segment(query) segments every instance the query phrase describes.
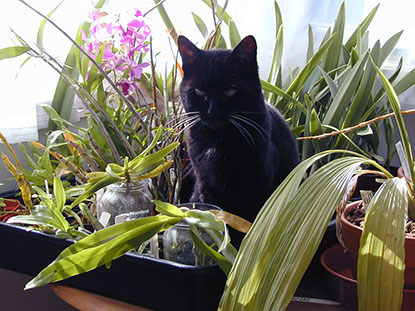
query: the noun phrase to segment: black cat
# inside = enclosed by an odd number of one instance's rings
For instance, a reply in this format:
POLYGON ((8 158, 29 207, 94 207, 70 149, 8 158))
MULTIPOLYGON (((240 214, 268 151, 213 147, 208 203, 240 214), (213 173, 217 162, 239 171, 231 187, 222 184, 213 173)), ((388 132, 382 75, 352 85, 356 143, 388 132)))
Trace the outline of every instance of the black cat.
MULTIPOLYGON (((190 201, 214 204, 227 211, 242 217, 252 222, 267 199, 282 181, 297 164, 299 159, 295 141, 287 123, 276 109, 265 103, 258 74, 256 55, 257 46, 254 37, 249 36, 242 40, 234 50, 200 50, 185 37, 180 35, 178 43, 183 65, 184 77, 180 87, 180 93, 186 112, 189 127, 187 131, 187 145, 195 177, 193 193, 190 201)), ((233 243, 238 245, 242 237, 233 235, 233 243)))

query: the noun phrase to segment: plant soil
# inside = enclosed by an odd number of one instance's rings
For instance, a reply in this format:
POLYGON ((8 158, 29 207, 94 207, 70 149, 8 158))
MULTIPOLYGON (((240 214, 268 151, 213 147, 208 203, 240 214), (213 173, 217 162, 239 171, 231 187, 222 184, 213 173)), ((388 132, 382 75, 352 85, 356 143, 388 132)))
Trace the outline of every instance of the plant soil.
MULTIPOLYGON (((362 228, 363 228, 365 214, 366 210, 364 207, 363 202, 352 209, 351 209, 348 215, 346 215, 346 219, 353 224, 362 228)), ((407 236, 411 236, 415 237, 415 222, 409 219, 408 219, 406 223, 406 226, 405 233, 407 236)))

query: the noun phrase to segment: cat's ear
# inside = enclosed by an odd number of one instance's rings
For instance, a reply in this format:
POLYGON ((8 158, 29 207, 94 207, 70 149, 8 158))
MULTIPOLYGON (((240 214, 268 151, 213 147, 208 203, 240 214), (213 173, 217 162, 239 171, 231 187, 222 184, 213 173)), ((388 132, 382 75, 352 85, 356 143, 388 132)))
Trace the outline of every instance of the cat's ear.
POLYGON ((178 38, 178 42, 179 52, 181 56, 183 64, 183 66, 195 64, 197 61, 201 53, 201 50, 196 47, 192 42, 185 37, 183 36, 179 36, 178 38))
POLYGON ((247 36, 236 46, 232 52, 231 56, 231 60, 240 64, 250 65, 257 66, 257 60, 256 62, 257 52, 257 46, 255 38, 252 36, 247 36))

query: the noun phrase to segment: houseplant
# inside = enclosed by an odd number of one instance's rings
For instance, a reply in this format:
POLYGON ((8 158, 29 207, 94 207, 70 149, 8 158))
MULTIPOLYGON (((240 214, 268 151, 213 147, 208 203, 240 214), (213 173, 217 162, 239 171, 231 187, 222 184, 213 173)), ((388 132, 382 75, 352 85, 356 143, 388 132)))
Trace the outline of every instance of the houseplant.
MULTIPOLYGON (((361 247, 364 257, 358 272, 359 287, 365 294, 360 296, 362 300, 359 304, 361 309, 373 310, 379 299, 382 306, 389 310, 399 310, 403 281, 402 261, 397 260, 396 264, 392 266, 390 256, 402 256, 403 248, 403 226, 408 204, 408 197, 413 196, 407 190, 412 186, 404 179, 395 178, 379 164, 372 160, 349 151, 341 150, 321 152, 301 163, 268 200, 243 242, 228 277, 227 285, 219 309, 224 310, 250 310, 261 304, 265 309, 278 308, 286 308, 324 232, 324 224, 327 224, 336 205, 344 206, 351 183, 356 175, 366 172, 359 169, 362 164, 370 164, 377 168, 386 179, 383 186, 376 194, 370 208, 371 214, 366 221, 366 239, 362 241, 361 247), (401 233, 395 232, 389 241, 390 233, 372 232, 377 229, 369 225, 383 208, 388 210, 396 207, 400 212, 390 213, 385 217, 388 224, 401 223, 401 233), (352 155, 330 161, 317 170, 301 183, 303 176, 312 163, 333 152, 341 152, 352 155), (375 239, 381 250, 387 242, 388 250, 396 250, 396 253, 386 251, 385 258, 373 255, 365 250, 365 243, 374 244, 370 239, 375 239), (383 288, 387 282, 381 279, 386 276, 396 275, 387 281, 392 282, 396 291, 390 293, 390 287, 383 288), (373 259, 379 263, 388 262, 389 266, 373 270, 373 259), (379 273, 375 278, 364 278, 375 271, 379 273), (377 290, 368 291, 366 285, 377 290), (324 197, 326 204, 320 205, 324 197), (309 230, 298 230, 304 226, 309 230), (315 228, 311 233, 309 228, 315 228)), ((29 287, 60 278, 72 269, 70 262, 82 253, 74 254, 69 249, 61 254, 58 261, 53 263, 28 285, 29 287), (53 273, 58 267, 63 272, 53 273)), ((408 142, 396 95, 384 75, 377 69, 388 95, 396 116, 404 141, 408 142)), ((170 219, 184 216, 171 205, 163 205, 158 209, 170 219)), ((93 246, 84 244, 85 248, 77 250, 82 252, 93 246)), ((410 166, 413 170, 412 158, 408 152, 410 166)), ((407 153, 411 145, 405 143, 407 153)), ((130 238, 138 236, 130 232, 130 238)), ((97 247, 105 249, 105 243, 97 247)))
MULTIPOLYGON (((88 124, 86 128, 79 127, 62 118, 52 107, 45 108, 58 129, 48 134, 45 145, 37 143, 27 148, 26 155, 32 171, 18 167, 16 176, 32 187, 27 189, 28 203, 34 201, 35 207, 26 209, 25 214, 8 222, 31 225, 31 229, 53 234, 57 237, 75 240, 81 233, 78 225, 66 222, 69 212, 73 218, 80 218, 89 225, 95 225, 89 211, 89 197, 99 189, 112 182, 153 178, 154 196, 172 201, 177 200, 181 163, 178 150, 174 150, 181 140, 181 124, 178 118, 181 108, 175 106, 177 94, 175 90, 176 68, 162 79, 159 75, 144 73, 138 81, 137 75, 130 81, 133 63, 124 64, 124 72, 105 67, 104 48, 98 44, 94 56, 82 54, 83 49, 78 45, 77 65, 81 76, 79 80, 47 54, 40 40, 33 48, 17 35, 23 49, 2 50, 1 55, 28 52, 31 56, 41 58, 61 73, 63 78, 81 100, 87 111, 88 124), (74 187, 60 181, 62 169, 76 177, 78 185, 74 187), (100 66, 95 67, 87 65, 93 61, 100 66), (33 195, 32 189, 38 190, 39 197, 33 195), (168 121, 173 128, 165 126, 168 121), (88 208, 82 204, 86 199, 88 208), (165 170, 173 164, 172 170, 165 170)), ((217 266, 205 267, 185 267, 154 258, 130 254, 119 260, 128 266, 115 270, 110 279, 117 279, 116 274, 120 273, 120 282, 105 286, 105 277, 93 272, 91 277, 103 280, 100 287, 92 286, 87 276, 69 283, 84 289, 94 288, 104 295, 112 294, 116 298, 137 302, 141 296, 133 297, 134 289, 147 297, 152 297, 154 277, 170 275, 169 280, 165 279, 166 286, 171 287, 179 285, 181 289, 174 302, 191 311, 195 304, 202 304, 208 309, 219 302, 203 292, 213 282, 216 289, 212 291, 218 298, 225 280, 217 266), (147 274, 148 282, 145 289, 129 285, 133 271, 141 275, 142 281, 147 274), (153 268, 149 274, 149 267, 153 268)), ((45 251, 48 257, 70 242, 63 240, 58 242, 50 236, 18 229, 8 224, 1 227, 3 238, 12 236, 23 237, 30 241, 27 245, 36 245, 45 251)), ((36 274, 27 266, 17 267, 11 263, 9 256, 4 256, 1 264, 25 273, 36 274)), ((8 243, 9 250, 15 257, 25 254, 8 243)), ((39 262, 34 267, 40 268, 46 256, 39 256, 39 262)), ((214 220, 217 226, 222 229, 223 222, 214 220)), ((44 22, 37 37, 42 38, 44 22)), ((136 18, 130 27, 138 24, 136 18)), ((83 235, 91 233, 84 230, 83 235)), ((150 51, 140 51, 144 54, 150 51)), ((158 308, 160 304, 152 307, 158 308)))
MULTIPOLYGON (((258 305, 270 308, 285 308, 290 300, 315 250, 335 207, 343 197, 351 180, 360 164, 370 164, 381 170, 386 177, 392 177, 374 161, 344 150, 337 152, 355 155, 334 160, 313 173, 304 183, 300 183, 311 164, 337 151, 327 151, 305 160, 276 191, 266 204, 241 247, 232 268, 220 308, 225 310, 244 309, 253 309, 258 305), (303 226, 311 230, 297 230, 303 226), (321 206, 323 198, 328 204, 321 206), (309 195, 316 192, 316 196, 309 195)), ((117 246, 115 241, 111 244, 117 255, 131 248, 143 239, 185 217, 195 225, 210 226, 218 231, 224 230, 221 223, 216 221, 211 214, 184 214, 173 206, 157 202, 164 215, 144 221, 121 225, 88 237, 92 244, 82 246, 75 244, 68 250, 91 253, 95 246, 103 250, 110 245, 102 243, 102 236, 108 237, 115 236, 114 241, 126 239, 125 243, 117 246), (148 228, 135 231, 128 230, 129 226, 147 222, 148 228), (125 231, 125 236, 118 235, 117 230, 125 231), (96 237, 99 244, 94 244, 96 237)), ((70 255, 65 250, 56 262, 31 283, 28 287, 52 281, 45 277, 59 262, 65 265, 59 268, 72 269, 64 258, 74 259, 77 254, 70 255)), ((225 251, 224 256, 213 252, 211 254, 217 258, 226 271, 229 271, 233 253, 226 244, 226 238, 222 239, 220 251, 225 251)), ((90 264, 89 269, 98 264, 110 261, 113 257, 107 257, 90 264)))
MULTIPOLYGON (((373 9, 344 44, 345 9, 344 2, 339 10, 336 20, 333 26, 329 28, 320 46, 331 36, 336 35, 326 54, 312 67, 313 59, 318 53, 313 51, 314 42, 312 28, 309 29, 309 39, 307 55, 307 65, 301 70, 292 69, 295 73, 283 82, 281 76, 282 25, 277 24, 278 33, 275 50, 275 59, 271 73, 267 81, 263 81, 263 89, 269 92, 269 101, 282 111, 299 137, 320 135, 339 131, 364 122, 390 112, 390 108, 386 103, 386 95, 383 89, 375 88, 376 72, 368 56, 369 50, 375 65, 380 68, 399 40, 402 32, 398 32, 383 44, 378 41, 371 47, 367 46, 369 34, 367 30, 376 13, 378 6, 373 9)), ((381 130, 380 123, 372 123, 355 131, 342 133, 333 136, 327 135, 318 140, 301 140, 299 147, 303 160, 322 150, 337 149, 347 149, 357 151, 384 163, 388 167, 395 148, 392 143, 393 129, 389 119, 384 121, 385 141, 388 151, 386 159, 381 159, 378 154, 379 139, 381 130)), ((415 71, 411 71, 399 80, 398 76, 402 66, 402 58, 395 71, 391 73, 390 80, 398 95, 413 85, 413 79, 415 71)), ((326 161, 341 154, 328 157, 326 161)))

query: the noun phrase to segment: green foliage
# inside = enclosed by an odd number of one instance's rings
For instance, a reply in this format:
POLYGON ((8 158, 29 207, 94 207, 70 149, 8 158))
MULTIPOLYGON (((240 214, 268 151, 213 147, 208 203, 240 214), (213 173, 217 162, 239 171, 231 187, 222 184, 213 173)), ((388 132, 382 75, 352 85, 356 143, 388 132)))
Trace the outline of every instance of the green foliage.
POLYGON ((381 187, 376 193, 367 209, 367 214, 365 220, 363 233, 360 241, 360 245, 357 276, 358 276, 358 286, 359 310, 400 310, 401 303, 404 284, 404 274, 405 266, 404 262, 405 254, 404 246, 405 234, 405 220, 407 216, 408 196, 408 190, 405 179, 393 178, 395 179, 386 180, 381 187))
POLYGON ((113 183, 120 182, 139 181, 145 179, 157 177, 165 170, 172 165, 173 161, 165 159, 174 149, 178 147, 179 143, 173 143, 161 149, 150 154, 148 154, 156 145, 162 132, 160 127, 152 142, 143 152, 129 162, 128 157, 125 157, 123 166, 113 163, 108 164, 104 172, 100 171, 87 174, 88 182, 84 186, 84 191, 72 204, 73 207, 85 200, 101 189, 113 183))
POLYGON ((12 47, 9 47, 1 49, 0 50, 0 60, 8 58, 13 58, 21 55, 28 52, 30 49, 30 48, 23 46, 16 46, 12 47))
POLYGON ((362 236, 360 242, 357 277, 358 283, 359 310, 371 310, 381 308, 387 310, 400 310, 404 283, 405 255, 404 243, 405 237, 405 222, 409 215, 413 220, 414 210, 414 197, 413 193, 415 170, 410 142, 396 92, 389 81, 376 65, 375 70, 379 76, 388 97, 389 102, 394 113, 406 156, 408 171, 408 181, 404 178, 386 180, 374 196, 367 208, 362 236))
POLYGON ((83 224, 79 216, 66 205, 66 197, 65 190, 61 181, 59 178, 55 177, 53 181, 53 191, 51 195, 47 193, 39 187, 33 186, 36 192, 35 199, 39 201, 30 211, 30 215, 20 215, 9 218, 8 223, 31 225, 38 229, 49 232, 54 232, 58 237, 65 238, 78 239, 87 235, 87 232, 80 230, 76 230, 77 227, 83 228, 83 224), (64 215, 65 213, 75 218, 78 223, 75 225, 71 225, 64 215))
POLYGON ((45 268, 32 280, 26 285, 26 289, 37 287, 62 280, 72 276, 92 270, 104 264, 108 264, 113 260, 138 247, 158 232, 162 232, 182 220, 189 223, 194 237, 201 249, 209 255, 213 255, 220 259, 220 266, 224 269, 229 271, 232 263, 232 259, 219 254, 220 251, 226 254, 232 253, 234 255, 236 251, 229 243, 228 235, 226 227, 223 221, 217 220, 214 215, 207 211, 182 211, 171 204, 155 201, 160 215, 143 218, 111 226, 96 232, 86 237, 62 251, 58 257, 49 266, 45 268), (206 245, 202 245, 203 241, 199 232, 202 229, 208 233, 220 247, 218 253, 206 245))
MULTIPOLYGON (((316 250, 336 207, 345 203, 349 186, 364 165, 374 166, 386 180, 371 202, 362 236, 358 271, 359 309, 372 310, 380 306, 388 310, 400 310, 403 282, 403 226, 409 204, 409 215, 415 215, 413 201, 415 170, 412 152, 397 96, 415 84, 415 69, 398 80, 403 60, 388 79, 379 69, 398 42, 401 31, 382 44, 378 41, 369 49, 368 28, 378 8, 373 9, 344 44, 345 6, 341 6, 333 26, 329 29, 316 52, 311 26, 308 35, 307 62, 303 69, 294 68, 283 81, 281 61, 283 50, 283 24, 280 10, 275 0, 276 41, 271 69, 267 81, 261 81, 267 101, 281 110, 291 125, 296 136, 313 136, 347 129, 391 111, 395 113, 409 168, 410 180, 396 179, 376 162, 379 142, 379 125, 371 124, 357 130, 317 140, 304 140, 300 144, 303 161, 283 182, 265 204, 237 253, 230 243, 225 223, 213 213, 182 210, 169 203, 154 200, 159 215, 131 221, 103 229, 83 202, 100 189, 114 182, 152 178, 160 199, 175 202, 180 184, 181 165, 179 144, 183 139, 180 116, 184 109, 178 103, 176 82, 179 78, 176 66, 162 75, 154 72, 142 75, 136 94, 126 98, 117 86, 123 75, 110 70, 106 72, 101 66, 103 49, 93 61, 78 47, 82 40, 78 34, 66 63, 73 71, 60 70, 62 78, 55 93, 62 107, 44 107, 58 129, 48 134, 45 145, 22 147, 32 172, 8 165, 21 187, 28 186, 25 174, 34 186, 36 204, 27 215, 14 216, 8 222, 32 225, 63 237, 84 238, 66 249, 46 268, 25 287, 32 288, 61 280, 99 267, 138 247, 157 233, 162 232, 180 221, 188 223, 195 243, 204 253, 216 260, 229 279, 218 310, 254 310, 258 308, 284 310, 291 300, 304 273, 316 250), (87 127, 77 127, 69 122, 65 111, 72 103, 71 91, 81 100, 86 110, 87 127), (98 231, 88 235, 82 229, 83 223, 74 208, 78 204, 82 213, 98 231), (63 172, 72 172, 81 184, 72 188, 58 179, 63 172), (210 248, 201 237, 200 230, 205 230, 215 242, 217 249, 210 248), (52 195, 41 187, 46 180, 53 185, 52 195), (379 91, 376 86, 378 75, 383 86, 379 91), (167 185, 167 193, 160 190, 167 185), (70 215, 76 222, 68 222, 70 215)), ((236 25, 226 11, 227 0, 222 8, 215 1, 203 0, 212 10, 215 25, 210 32, 204 21, 193 12, 193 18, 205 41, 204 48, 235 46, 240 39, 236 25), (224 38, 221 27, 228 27, 229 38, 224 38)), ((36 49, 17 37, 22 46, 0 49, 0 59, 14 57, 25 53, 48 62, 56 69, 56 63, 43 55, 43 29, 46 16, 39 29, 36 49)), ((163 6, 159 4, 158 9, 174 41, 178 35, 163 6)), ((392 154, 392 123, 385 124, 389 158, 392 154)))
POLYGON ((303 176, 313 163, 330 154, 343 151, 335 150, 318 154, 300 163, 278 188, 265 204, 247 235, 243 241, 228 279, 225 291, 220 304, 219 310, 254 310, 259 304, 265 310, 285 310, 292 298, 301 279, 313 257, 336 207, 341 201, 346 192, 348 186, 361 164, 374 162, 368 159, 357 155, 340 158, 321 167, 310 176, 302 183, 303 176))
MULTIPOLYGON (((368 48, 368 34, 367 30, 377 10, 376 6, 362 22, 345 44, 343 44, 345 15, 344 3, 340 8, 334 26, 329 29, 318 50, 314 53, 313 29, 309 28, 309 39, 307 55, 307 63, 302 70, 294 69, 283 83, 281 79, 282 28, 280 11, 276 8, 277 31, 277 44, 274 50, 274 57, 268 79, 262 82, 267 101, 281 110, 293 129, 293 133, 300 138, 344 130, 387 113, 391 110, 385 99, 386 95, 384 90, 375 88, 376 74, 374 66, 381 66, 396 45, 402 32, 393 35, 382 47, 378 40, 372 48, 368 48), (368 57, 370 51, 373 62, 368 57)), ((301 140, 299 145, 303 160, 322 150, 337 149, 346 149, 360 152, 379 161, 385 161, 386 165, 390 162, 394 147, 390 140, 386 140, 389 155, 388 159, 384 160, 378 156, 379 136, 379 125, 371 123, 363 130, 355 130, 339 135, 330 136, 312 141, 301 140)), ((409 80, 409 74, 403 77, 399 81, 395 81, 401 67, 399 65, 395 72, 390 78, 398 95, 415 83, 409 80)), ((317 166, 341 155, 333 155, 320 163, 316 163, 317 166)), ((386 126, 386 137, 391 137, 391 127, 386 126)))
MULTIPOLYGON (((75 96, 74 92, 62 77, 58 80, 51 106, 56 110, 63 119, 69 120, 71 114, 73 103, 75 96)), ((68 54, 65 61, 65 68, 74 79, 77 79, 79 75, 76 68, 76 59, 77 49, 75 45, 72 45, 68 54)), ((88 33, 89 23, 84 23, 78 31, 77 36, 79 39, 81 36, 81 28, 87 35, 88 33)), ((106 0, 101 0, 96 3, 95 7, 99 8, 105 5, 106 0)), ((48 127, 50 131, 56 129, 56 125, 50 120, 48 127)), ((46 24, 46 19, 42 20, 42 24, 46 24)), ((38 46, 41 46, 38 39, 38 46)))

